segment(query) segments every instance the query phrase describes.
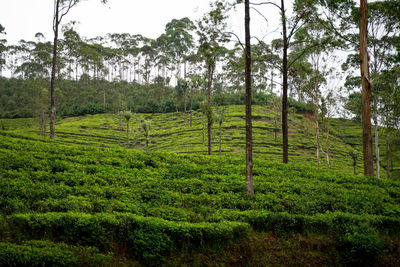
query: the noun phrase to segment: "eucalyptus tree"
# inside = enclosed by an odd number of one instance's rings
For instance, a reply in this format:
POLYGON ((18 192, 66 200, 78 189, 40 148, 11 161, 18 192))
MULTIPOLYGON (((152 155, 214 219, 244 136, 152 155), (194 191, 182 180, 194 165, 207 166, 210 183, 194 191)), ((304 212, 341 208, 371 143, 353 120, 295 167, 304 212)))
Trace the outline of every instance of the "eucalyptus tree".
POLYGON ((82 65, 84 72, 84 74, 87 74, 90 78, 90 71, 92 70, 93 74, 92 75, 92 80, 96 80, 98 75, 97 71, 99 66, 103 63, 103 59, 101 54, 100 51, 101 49, 99 45, 95 44, 92 43, 92 40, 86 40, 88 41, 84 42, 81 48, 82 65))
POLYGON ((172 60, 169 54, 169 40, 166 34, 164 33, 159 36, 156 40, 156 44, 158 52, 156 59, 156 61, 158 72, 158 76, 163 77, 164 84, 167 80, 167 70, 169 65, 171 64, 172 60), (161 75, 160 73, 161 70, 161 75))
POLYGON ((269 49, 264 49, 269 46, 260 41, 260 43, 252 44, 251 48, 252 56, 252 68, 253 86, 257 91, 266 93, 271 92, 272 88, 268 84, 270 80, 273 80, 273 65, 270 63, 274 62, 274 59, 277 59, 276 55, 272 55, 269 49))
MULTIPOLYGON (((371 75, 370 80, 372 84, 371 91, 371 112, 375 127, 375 143, 376 165, 376 176, 380 177, 380 167, 379 124, 378 118, 379 116, 379 106, 384 104, 380 102, 379 93, 379 88, 373 85, 375 80, 379 75, 383 71, 390 69, 393 65, 392 59, 396 53, 396 41, 400 32, 400 3, 397 1, 387 0, 389 1, 382 1, 370 2, 368 5, 368 44, 367 49, 371 75)), ((359 36, 356 33, 348 34, 349 43, 353 45, 355 54, 349 55, 345 66, 346 70, 353 70, 360 67, 360 57, 357 51, 358 41, 359 36)), ((350 22, 355 29, 361 17, 356 7, 352 7, 352 16, 350 22)), ((357 90, 361 83, 359 78, 350 75, 347 80, 349 84, 352 80, 356 81, 355 86, 357 90)))
MULTIPOLYGON (((326 153, 327 158, 327 162, 329 162, 329 155, 323 150, 320 138, 320 131, 319 116, 321 108, 320 104, 323 100, 321 96, 321 89, 326 85, 331 73, 334 73, 334 69, 328 65, 329 59, 333 57, 332 54, 333 49, 338 45, 331 35, 327 34, 322 34, 323 27, 318 23, 311 23, 313 24, 306 25, 296 33, 293 44, 293 50, 289 57, 298 57, 298 59, 293 65, 291 69, 291 78, 298 78, 299 84, 297 90, 300 96, 304 93, 309 96, 314 107, 315 130, 316 144, 316 152, 317 166, 320 167, 320 152, 326 153), (318 44, 313 47, 304 47, 304 44, 318 44), (297 55, 303 55, 300 57, 297 55)), ((296 79, 291 83, 296 85, 296 79)))
POLYGON ((190 51, 194 46, 194 42, 193 38, 192 33, 196 28, 194 24, 189 18, 185 17, 181 19, 174 19, 166 24, 165 31, 165 36, 168 42, 167 50, 172 60, 176 65, 177 72, 176 76, 178 80, 181 76, 181 63, 184 63, 184 79, 186 79, 186 63, 185 58, 190 52, 190 51))
POLYGON ((252 119, 251 108, 252 96, 251 92, 252 88, 251 73, 251 54, 250 31, 250 11, 249 0, 245 0, 245 77, 246 99, 246 161, 246 189, 247 193, 250 197, 254 197, 253 175, 253 171, 252 148, 253 144, 252 135, 252 119))
POLYGON ((328 91, 322 101, 324 106, 325 106, 326 112, 325 110, 326 120, 326 149, 324 150, 320 147, 321 151, 325 154, 326 158, 326 162, 327 168, 330 168, 330 120, 334 114, 337 110, 338 106, 337 105, 338 93, 337 93, 331 88, 332 89, 328 89, 328 91))
MULTIPOLYGON (((2 71, 4 67, 6 62, 5 61, 5 54, 7 50, 7 45, 6 47, 7 40, 5 39, 0 39, 0 78, 2 75, 2 71)), ((5 29, 0 23, 0 36, 6 34, 5 29)))
MULTIPOLYGON (((369 22, 368 27, 368 31, 371 72, 372 85, 374 82, 375 76, 383 70, 390 68, 395 50, 395 41, 398 37, 400 33, 400 5, 399 1, 388 0, 390 1, 378 2, 380 1, 374 2, 368 4, 369 8, 368 16, 369 22)), ((380 178, 380 158, 378 114, 379 97, 378 88, 372 86, 373 101, 372 99, 373 114, 372 112, 375 128, 375 143, 376 165, 376 176, 380 178)))
MULTIPOLYGON (((107 38, 108 37, 113 45, 114 51, 116 53, 114 57, 115 61, 111 66, 115 68, 119 68, 119 75, 121 80, 125 80, 129 81, 129 75, 125 75, 125 71, 129 70, 128 74, 130 74, 130 67, 132 64, 134 68, 136 67, 135 62, 131 62, 137 57, 139 53, 139 49, 138 44, 140 41, 142 36, 138 35, 139 36, 133 36, 127 33, 121 33, 123 34, 116 33, 108 34, 107 38)), ((132 70, 135 76, 135 70, 136 69, 132 70)), ((135 80, 135 77, 132 79, 135 80)))
POLYGON ((375 90, 375 97, 379 97, 379 101, 384 104, 379 106, 378 112, 380 115, 382 124, 385 126, 386 144, 386 175, 389 179, 391 175, 390 170, 391 163, 400 155, 400 140, 398 134, 398 130, 400 126, 400 67, 396 66, 391 69, 382 71, 380 74, 376 76, 372 85, 380 90, 375 90))
POLYGON ((21 74, 22 78, 26 79, 31 78, 39 78, 43 79, 49 77, 49 72, 51 65, 51 42, 42 42, 43 36, 40 32, 36 34, 37 42, 33 41, 27 41, 21 40, 16 48, 19 55, 21 59, 21 63, 19 66, 17 63, 15 73, 21 74))
POLYGON ((185 61, 189 63, 188 74, 189 95, 190 117, 190 127, 192 127, 193 107, 193 97, 196 92, 198 92, 201 86, 204 82, 201 75, 197 73, 201 72, 201 68, 200 64, 198 64, 200 60, 200 58, 197 53, 193 53, 187 56, 186 55, 185 61))
POLYGON ((213 121, 212 116, 211 97, 211 93, 217 60, 223 50, 223 44, 227 42, 229 35, 225 30, 227 26, 226 21, 229 8, 224 1, 219 0, 210 4, 212 10, 203 15, 203 16, 198 22, 197 35, 198 33, 200 43, 198 52, 204 61, 207 73, 207 108, 208 128, 207 126, 208 134, 208 154, 211 155, 211 141, 212 135, 211 133, 213 121))
POLYGON ((48 89, 44 88, 41 90, 39 90, 38 97, 39 110, 40 126, 40 136, 41 136, 45 139, 46 139, 47 123, 48 116, 47 115, 46 109, 47 105, 46 104, 48 97, 48 89))
POLYGON ((154 58, 155 60, 157 54, 156 45, 156 41, 152 39, 146 38, 144 38, 144 44, 140 49, 140 53, 143 57, 144 59, 144 63, 142 66, 141 73, 143 77, 145 84, 149 84, 150 82, 151 70, 154 65, 154 58))
POLYGON ((283 163, 288 163, 288 119, 287 115, 288 111, 288 107, 287 103, 288 99, 288 89, 289 85, 288 82, 289 70, 298 59, 311 48, 320 44, 316 43, 310 44, 303 46, 307 49, 299 52, 297 56, 289 59, 289 51, 293 43, 293 39, 296 33, 309 23, 311 17, 316 11, 316 7, 312 1, 296 0, 293 4, 293 13, 291 17, 288 14, 285 4, 285 0, 281 0, 276 2, 270 2, 252 3, 253 6, 262 5, 272 5, 280 11, 280 18, 282 26, 282 54, 281 61, 279 68, 282 74, 282 115, 283 155, 283 163))
MULTIPOLYGON (((190 123, 190 127, 192 127, 193 105, 193 97, 194 91, 199 89, 202 83, 203 83, 201 75, 192 73, 194 74, 192 74, 189 75, 189 79, 190 99, 190 120, 189 118, 190 123)), ((204 144, 204 132, 203 134, 203 146, 204 144)), ((203 122, 204 124, 204 121, 203 122)))
POLYGON ((133 68, 133 72, 132 70, 133 76, 133 80, 131 76, 131 81, 135 81, 136 83, 136 67, 139 66, 139 61, 138 57, 140 52, 140 46, 139 48, 140 43, 143 38, 143 36, 139 34, 135 34, 137 35, 130 35, 130 37, 128 41, 129 45, 130 46, 126 48, 128 53, 128 62, 130 62, 130 67, 132 64, 133 68))
POLYGON ((80 51, 83 44, 83 39, 82 41, 81 37, 75 28, 76 22, 71 22, 62 27, 63 39, 64 51, 70 63, 70 71, 75 74, 75 80, 78 81, 79 74, 79 70, 81 58, 81 53, 80 51), (71 66, 74 65, 73 67, 71 66))
MULTIPOLYGON (((54 38, 53 44, 52 63, 51 77, 50 86, 51 110, 50 121, 50 139, 54 139, 55 131, 56 114, 55 91, 55 87, 57 59, 58 45, 59 26, 61 23, 63 18, 67 15, 70 10, 80 2, 80 0, 54 0, 53 28, 54 38)), ((104 3, 108 0, 100 0, 104 3)))
POLYGON ((186 123, 187 104, 187 93, 189 86, 188 82, 184 79, 180 78, 178 78, 177 84, 175 88, 178 97, 177 102, 177 104, 182 97, 183 97, 184 103, 183 102, 184 110, 183 108, 184 120, 185 125, 186 123))
POLYGON ((222 73, 226 82, 226 86, 225 87, 228 91, 232 93, 236 93, 240 100, 240 93, 244 92, 245 76, 245 56, 243 52, 243 48, 240 43, 236 43, 232 49, 227 50, 226 55, 223 59, 224 59, 224 63, 222 66, 222 73))
MULTIPOLYGON (((359 65, 361 76, 360 82, 362 90, 362 113, 363 143, 364 175, 373 175, 372 137, 371 110, 371 103, 374 99, 374 93, 371 84, 375 75, 373 65, 372 68, 372 75, 370 75, 370 66, 369 58, 371 58, 371 64, 375 61, 375 55, 377 55, 376 60, 380 62, 383 58, 381 56, 387 54, 379 52, 386 50, 390 47, 382 43, 377 46, 373 44, 380 38, 375 38, 374 35, 384 37, 380 41, 389 40, 390 35, 399 27, 399 17, 394 14, 399 14, 399 1, 378 1, 368 4, 366 0, 360 0, 360 4, 358 8, 353 0, 337 0, 333 1, 323 0, 319 0, 320 6, 323 11, 319 19, 322 25, 329 31, 334 33, 347 47, 357 51, 357 57, 352 58, 357 60, 353 62, 359 65), (395 15, 390 19, 385 22, 394 21, 385 25, 381 15, 385 13, 395 15), (386 6, 389 8, 374 8, 379 6, 386 6), (390 12, 381 12, 386 9, 390 12), (368 47, 373 48, 368 52, 368 47), (377 14, 376 10, 380 10, 377 14), (369 43, 367 46, 367 39, 369 43)), ((379 151, 378 139, 376 139, 376 145, 379 151)))
POLYGON ((315 53, 312 57, 312 63, 313 69, 312 73, 307 82, 304 86, 306 88, 314 106, 314 116, 315 126, 316 148, 316 152, 317 166, 320 167, 320 152, 321 148, 320 139, 320 132, 319 117, 320 109, 321 93, 320 89, 322 85, 326 83, 325 75, 322 69, 320 69, 321 53, 315 53))

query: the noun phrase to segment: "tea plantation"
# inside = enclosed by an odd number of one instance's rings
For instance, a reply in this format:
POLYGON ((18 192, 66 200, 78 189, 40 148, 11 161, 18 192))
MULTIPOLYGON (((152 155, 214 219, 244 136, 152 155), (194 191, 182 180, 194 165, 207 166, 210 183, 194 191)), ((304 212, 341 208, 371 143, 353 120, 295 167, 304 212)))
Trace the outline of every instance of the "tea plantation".
MULTIPOLYGON (((400 181, 352 175, 352 165, 347 154, 351 142, 358 142, 357 127, 348 125, 346 132, 354 135, 354 141, 349 137, 346 142, 340 137, 340 120, 334 120, 332 130, 332 170, 314 167, 313 142, 307 135, 312 136, 312 122, 302 115, 292 114, 291 121, 298 133, 291 134, 291 164, 280 164, 279 134, 275 143, 274 132, 267 129, 273 127, 273 113, 268 115, 269 110, 257 107, 255 126, 254 199, 249 199, 245 192, 245 166, 242 152, 244 133, 241 107, 229 107, 224 124, 223 155, 218 157, 218 138, 214 140, 213 156, 204 155, 207 148, 202 145, 201 114, 195 113, 192 128, 183 125, 182 114, 136 115, 151 118, 153 123, 149 151, 118 147, 118 140, 125 147, 126 130, 120 134, 117 115, 107 114, 63 119, 57 124, 57 141, 44 140, 36 135, 36 123, 30 119, 2 120, 3 129, 0 133, 0 266, 222 266, 341 265, 358 266, 369 265, 400 266, 400 181)), ((136 129, 131 136, 131 148, 144 148, 143 138, 136 129)))
MULTIPOLYGON (((171 152, 183 154, 207 154, 207 128, 203 146, 203 136, 202 113, 194 110, 191 128, 188 113, 185 125, 183 113, 144 114, 135 114, 130 121, 129 148, 145 150, 145 140, 140 127, 141 121, 145 119, 151 120, 150 142, 148 150, 160 152, 171 152)), ((69 144, 80 144, 105 147, 126 146, 126 120, 115 114, 98 114, 60 119, 57 123, 56 130, 56 139, 69 144)), ((352 149, 358 152, 357 171, 362 173, 362 150, 361 129, 360 124, 349 120, 337 119, 330 119, 329 134, 330 168, 353 174, 353 161, 348 152, 352 149)), ((253 106, 253 128, 254 156, 260 159, 281 161, 282 155, 282 136, 280 132, 280 118, 278 113, 265 106, 253 106)), ((289 113, 289 161, 311 166, 316 166, 315 124, 311 115, 303 114, 289 113)), ((225 111, 225 119, 222 124, 222 155, 239 155, 244 157, 245 149, 245 118, 244 106, 226 106, 225 111)), ((0 119, 0 130, 32 136, 38 136, 39 130, 39 122, 33 119, 0 119)), ((214 122, 213 129, 212 150, 214 154, 219 154, 219 130, 218 123, 214 122)), ((326 119, 320 121, 321 145, 326 151, 326 138, 327 126, 326 119)), ((384 128, 380 132, 382 167, 386 169, 384 128)), ((326 168, 325 154, 321 153, 321 167, 326 168)), ((381 175, 385 176, 385 169, 381 169, 381 175)), ((394 166, 400 165, 397 161, 394 166)))

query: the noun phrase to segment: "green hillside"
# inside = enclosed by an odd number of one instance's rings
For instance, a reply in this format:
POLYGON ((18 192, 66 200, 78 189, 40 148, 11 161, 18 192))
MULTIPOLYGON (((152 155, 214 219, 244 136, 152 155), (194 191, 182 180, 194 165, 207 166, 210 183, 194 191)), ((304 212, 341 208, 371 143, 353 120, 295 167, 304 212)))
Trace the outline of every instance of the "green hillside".
MULTIPOLYGON (((243 148, 244 123, 242 107, 234 106, 227 109, 227 118, 224 124, 223 157, 218 156, 217 125, 215 131, 213 156, 205 156, 206 147, 202 145, 201 113, 195 113, 193 127, 184 127, 182 114, 137 115, 131 125, 138 128, 140 116, 152 119, 153 127, 149 152, 144 151, 144 141, 137 129, 132 136, 131 149, 119 147, 118 116, 107 114, 62 119, 57 123, 57 141, 43 140, 37 136, 36 123, 31 119, 1 120, 3 130, 0 135, 0 266, 36 266, 42 264, 64 266, 134 265, 200 266, 233 265, 239 266, 320 265, 377 265, 398 266, 400 257, 398 248, 400 243, 400 181, 352 175, 351 161, 347 153, 351 145, 343 143, 341 120, 333 120, 332 155, 332 170, 315 167, 312 121, 305 115, 291 114, 291 164, 280 164, 280 139, 274 140, 274 113, 263 107, 254 107, 255 156, 254 173, 255 198, 250 200, 245 193, 245 164, 242 156, 243 148), (158 151, 171 151, 180 153, 167 153, 158 151)), ((358 127, 346 120, 346 142, 357 142, 358 127)), ((121 136, 121 146, 125 146, 125 130, 121 136)))
MULTIPOLYGON (((131 133, 129 148, 145 149, 145 143, 143 135, 140 129, 140 120, 149 119, 152 123, 149 151, 168 152, 191 154, 207 154, 207 139, 203 145, 202 115, 201 111, 194 111, 192 127, 189 126, 189 113, 185 125, 183 113, 136 114, 130 122, 131 133)), ((115 114, 100 114, 77 117, 71 117, 58 120, 56 128, 56 140, 66 143, 92 145, 106 147, 119 146, 126 147, 126 124, 123 120, 121 132, 119 125, 119 117, 115 114)), ((349 152, 353 147, 358 153, 357 170, 362 173, 361 128, 359 124, 350 120, 336 119, 331 119, 329 128, 330 158, 331 168, 347 173, 353 173, 353 162, 349 152)), ((253 106, 253 132, 254 152, 255 158, 277 161, 281 162, 282 154, 279 113, 272 111, 270 107, 253 106)), ((315 145, 315 124, 311 115, 291 113, 289 117, 289 160, 304 165, 316 166, 315 145)), ((222 154, 244 156, 245 150, 245 129, 244 106, 227 106, 225 112, 225 120, 222 125, 222 154)), ((0 128, 8 132, 32 135, 38 135, 39 129, 39 123, 32 119, 0 119, 0 128)), ((218 154, 219 148, 219 133, 218 124, 214 122, 212 145, 213 154, 218 154)), ((321 126, 321 144, 326 150, 326 133, 321 126)), ((321 168, 326 168, 325 155, 321 153, 321 168)), ((380 149, 383 167, 385 168, 384 149, 380 149)), ((385 148, 385 139, 381 138, 381 147, 385 148)), ((322 126, 327 124, 321 121, 322 126)), ((380 134, 383 136, 384 128, 380 134)), ((384 169, 381 175, 385 175, 384 169)))

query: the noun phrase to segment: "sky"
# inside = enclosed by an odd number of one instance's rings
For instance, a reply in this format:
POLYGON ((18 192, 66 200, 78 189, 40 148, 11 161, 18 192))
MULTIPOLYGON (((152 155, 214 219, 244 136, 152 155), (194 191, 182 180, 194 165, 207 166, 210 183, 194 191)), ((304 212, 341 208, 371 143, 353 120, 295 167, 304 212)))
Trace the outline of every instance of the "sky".
MULTIPOLYGON (((101 4, 101 0, 90 0, 83 1, 73 8, 66 16, 64 22, 75 20, 80 22, 78 28, 80 34, 86 37, 93 37, 110 33, 121 33, 126 32, 134 34, 142 34, 151 38, 156 38, 163 32, 165 24, 175 18, 180 18, 187 16, 194 20, 200 17, 203 12, 208 9, 208 1, 184 0, 155 0, 151 1, 125 0, 109 0, 107 5, 101 4)), ((17 43, 20 39, 33 40, 36 33, 41 31, 48 40, 52 39, 53 34, 52 30, 53 0, 1 0, 2 3, 0 11, 0 22, 6 29, 7 34, 6 37, 9 43, 17 43)))
MULTIPOLYGON (((188 17, 193 21, 199 19, 203 14, 209 10, 209 0, 109 0, 107 4, 101 4, 101 0, 87 0, 81 2, 68 13, 63 21, 63 24, 73 20, 80 22, 77 28, 81 36, 90 38, 98 36, 103 36, 109 33, 120 33, 141 34, 150 38, 156 38, 164 32, 165 25, 173 19, 179 19, 184 17, 188 17)), ((5 37, 9 44, 16 44, 20 39, 29 40, 33 40, 36 33, 41 32, 48 41, 52 40, 53 36, 52 28, 53 6, 53 0, 1 0, 0 17, 0 24, 2 24, 7 34, 5 37)), ((252 17, 252 30, 259 38, 263 38, 266 32, 274 31, 271 26, 272 20, 268 25, 259 15, 253 12, 252 17)), ((240 36, 244 36, 244 29, 243 10, 240 5, 237 10, 230 18, 229 25, 234 32, 240 36)), ((270 10, 266 16, 276 21, 279 19, 277 10, 270 10)))

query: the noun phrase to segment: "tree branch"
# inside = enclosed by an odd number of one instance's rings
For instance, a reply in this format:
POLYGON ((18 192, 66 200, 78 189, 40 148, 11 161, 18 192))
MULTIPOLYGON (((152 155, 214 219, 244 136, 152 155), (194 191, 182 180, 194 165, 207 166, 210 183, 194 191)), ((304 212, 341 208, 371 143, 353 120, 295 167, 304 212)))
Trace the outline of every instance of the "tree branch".
POLYGON ((273 2, 263 2, 259 3, 250 3, 250 5, 272 5, 276 7, 282 11, 282 7, 273 2))
POLYGON ((238 42, 242 48, 244 51, 245 49, 245 48, 241 41, 240 40, 240 39, 237 34, 236 34, 233 32, 226 32, 224 33, 229 34, 235 36, 238 42))
POLYGON ((266 22, 268 25, 268 20, 260 11, 255 8, 251 7, 251 9, 255 10, 266 22))

